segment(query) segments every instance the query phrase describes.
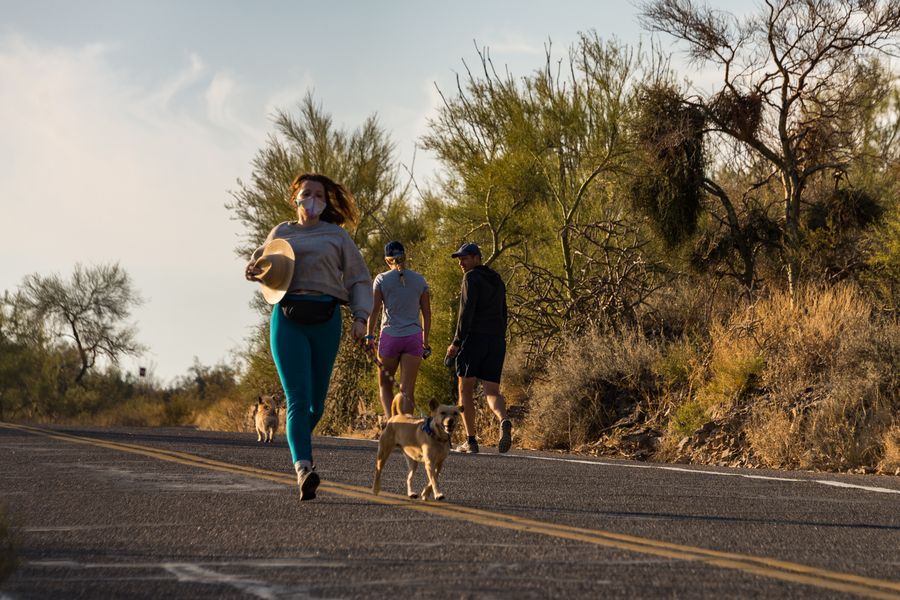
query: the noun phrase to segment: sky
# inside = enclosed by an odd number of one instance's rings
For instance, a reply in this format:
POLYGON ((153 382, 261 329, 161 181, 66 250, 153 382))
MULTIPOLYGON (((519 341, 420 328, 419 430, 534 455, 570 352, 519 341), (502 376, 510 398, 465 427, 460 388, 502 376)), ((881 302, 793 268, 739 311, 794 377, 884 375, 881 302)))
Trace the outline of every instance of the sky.
MULTIPOLYGON (((252 160, 273 130, 271 116, 276 109, 292 109, 310 90, 339 127, 353 129, 374 113, 396 144, 398 162, 413 168, 420 186, 430 182, 441 165, 417 145, 441 102, 436 86, 452 94, 457 73, 477 60, 476 48, 488 48, 493 61, 520 76, 541 67, 548 41, 560 57, 582 31, 595 29, 602 38, 633 44, 650 39, 638 24, 635 6, 626 0, 457 0, 453 2, 425 0, 244 1, 222 0, 29 0, 0 0, 0 290, 15 291, 29 273, 71 275, 75 265, 121 264, 146 302, 133 308, 131 320, 148 351, 121 362, 129 373, 144 365, 154 379, 165 384, 184 374, 196 360, 205 365, 231 363, 260 317, 249 306, 258 287, 242 278, 246 259, 234 253, 244 231, 225 206, 240 180, 249 180, 252 160)), ((735 9, 741 2, 721 0, 712 3, 716 8, 735 9)))

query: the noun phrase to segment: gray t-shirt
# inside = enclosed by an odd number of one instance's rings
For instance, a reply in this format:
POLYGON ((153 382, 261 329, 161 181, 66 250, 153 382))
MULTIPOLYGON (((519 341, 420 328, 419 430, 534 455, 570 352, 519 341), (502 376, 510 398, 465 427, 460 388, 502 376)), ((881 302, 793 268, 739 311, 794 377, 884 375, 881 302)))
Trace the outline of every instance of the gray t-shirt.
POLYGON ((406 269, 401 271, 393 269, 376 275, 373 284, 373 292, 380 290, 383 300, 381 331, 393 337, 401 337, 415 334, 422 331, 419 315, 420 311, 420 299, 423 294, 430 293, 425 278, 417 272, 406 269))

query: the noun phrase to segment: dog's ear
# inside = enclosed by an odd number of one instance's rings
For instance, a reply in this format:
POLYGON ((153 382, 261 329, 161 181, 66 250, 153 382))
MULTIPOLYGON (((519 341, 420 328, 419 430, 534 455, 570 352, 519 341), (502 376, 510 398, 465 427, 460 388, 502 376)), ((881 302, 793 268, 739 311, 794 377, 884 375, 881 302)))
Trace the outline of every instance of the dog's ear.
POLYGON ((433 411, 439 406, 439 404, 436 399, 432 398, 429 402, 429 408, 432 412, 433 411))
POLYGON ((257 404, 260 405, 263 403, 263 399, 261 395, 259 397, 258 395, 258 400, 257 404))

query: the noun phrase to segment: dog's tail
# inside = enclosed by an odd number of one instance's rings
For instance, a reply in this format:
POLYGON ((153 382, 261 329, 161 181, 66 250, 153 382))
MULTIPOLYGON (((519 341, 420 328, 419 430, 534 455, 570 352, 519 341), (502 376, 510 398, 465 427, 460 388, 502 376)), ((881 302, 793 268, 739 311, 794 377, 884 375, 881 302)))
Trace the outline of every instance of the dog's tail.
POLYGON ((391 404, 391 417, 401 414, 403 414, 402 407, 402 403, 403 397, 402 393, 397 393, 394 397, 391 404))

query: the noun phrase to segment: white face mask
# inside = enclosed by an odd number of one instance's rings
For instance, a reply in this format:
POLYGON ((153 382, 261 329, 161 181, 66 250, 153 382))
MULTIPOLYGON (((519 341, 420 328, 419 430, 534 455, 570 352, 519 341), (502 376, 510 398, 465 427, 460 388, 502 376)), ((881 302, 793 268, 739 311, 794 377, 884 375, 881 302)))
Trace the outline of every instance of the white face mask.
POLYGON ((324 210, 327 204, 323 201, 312 197, 307 197, 302 199, 298 199, 297 205, 302 208, 307 218, 313 218, 319 216, 324 210))

